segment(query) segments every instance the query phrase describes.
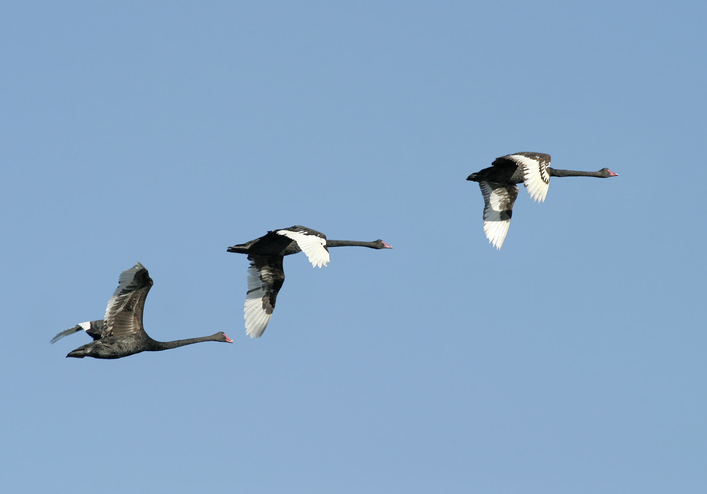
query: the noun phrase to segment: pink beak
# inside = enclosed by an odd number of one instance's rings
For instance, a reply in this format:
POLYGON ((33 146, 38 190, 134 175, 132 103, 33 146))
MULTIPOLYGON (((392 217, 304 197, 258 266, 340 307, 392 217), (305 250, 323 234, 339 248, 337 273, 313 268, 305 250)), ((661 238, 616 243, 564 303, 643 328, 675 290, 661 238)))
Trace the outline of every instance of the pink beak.
POLYGON ((610 174, 610 176, 618 176, 618 174, 613 172, 610 170, 608 170, 610 174))

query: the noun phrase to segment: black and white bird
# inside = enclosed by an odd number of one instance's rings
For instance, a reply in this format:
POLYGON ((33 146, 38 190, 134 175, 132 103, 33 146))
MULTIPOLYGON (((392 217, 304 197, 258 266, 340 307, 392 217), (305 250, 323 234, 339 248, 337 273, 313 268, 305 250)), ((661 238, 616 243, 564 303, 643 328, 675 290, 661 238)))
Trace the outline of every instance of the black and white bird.
POLYGON ((258 338, 263 334, 271 318, 275 305, 277 295, 285 280, 283 256, 304 252, 314 267, 326 266, 330 259, 328 247, 359 246, 375 249, 392 249, 392 247, 379 239, 375 241, 354 241, 328 240, 324 234, 300 225, 282 229, 270 231, 265 235, 249 242, 229 247, 227 252, 247 254, 250 261, 248 273, 248 286, 244 309, 246 333, 253 338, 258 338))
POLYGON ((559 177, 580 176, 606 178, 618 176, 607 168, 592 172, 554 169, 550 167, 551 156, 543 153, 527 152, 521 152, 497 158, 490 167, 468 176, 467 180, 478 182, 484 199, 484 231, 490 243, 500 250, 508 231, 512 215, 512 209, 518 194, 518 188, 515 184, 524 183, 532 199, 541 203, 545 200, 548 190, 551 176, 559 177))
POLYGON ((153 283, 146 268, 138 262, 135 266, 125 271, 120 275, 119 284, 108 303, 104 319, 81 323, 56 335, 50 342, 53 343, 66 336, 82 330, 95 340, 91 343, 84 345, 70 352, 67 356, 79 358, 88 357, 107 359, 117 359, 145 351, 160 351, 206 341, 234 343, 231 339, 222 332, 209 336, 165 342, 153 340, 143 329, 143 311, 146 297, 153 283))

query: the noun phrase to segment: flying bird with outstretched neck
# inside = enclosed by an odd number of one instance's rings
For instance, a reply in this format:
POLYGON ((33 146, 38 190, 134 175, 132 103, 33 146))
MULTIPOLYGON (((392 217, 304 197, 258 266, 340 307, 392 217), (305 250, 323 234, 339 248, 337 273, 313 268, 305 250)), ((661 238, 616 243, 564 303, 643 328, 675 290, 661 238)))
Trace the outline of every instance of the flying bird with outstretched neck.
POLYGON ((104 359, 116 359, 146 351, 161 351, 206 341, 233 343, 231 339, 222 332, 208 336, 165 342, 153 340, 145 331, 143 325, 143 311, 147 295, 153 283, 146 268, 139 261, 135 266, 125 271, 120 275, 119 284, 108 303, 104 319, 81 323, 56 335, 50 342, 53 343, 66 336, 82 330, 95 340, 72 351, 66 356, 78 358, 90 357, 104 359))
POLYGON ((542 153, 528 152, 520 152, 497 158, 491 166, 468 176, 466 180, 478 182, 484 199, 483 217, 485 234, 491 244, 499 250, 502 246, 509 229, 513 206, 518 194, 518 188, 515 184, 523 183, 527 189, 532 199, 539 202, 544 202, 549 188, 550 177, 563 177, 578 176, 602 178, 614 177, 618 175, 607 168, 594 172, 555 169, 550 167, 550 155, 542 153))
POLYGON ((297 225, 287 228, 269 231, 266 235, 243 244, 228 247, 227 252, 247 254, 250 261, 248 272, 248 287, 244 309, 246 333, 253 338, 258 338, 263 334, 271 318, 275 305, 277 295, 285 280, 283 265, 284 256, 303 252, 314 267, 326 266, 330 259, 328 248, 344 246, 360 246, 375 249, 392 249, 392 247, 379 239, 374 241, 356 241, 330 240, 322 233, 306 227, 297 225))

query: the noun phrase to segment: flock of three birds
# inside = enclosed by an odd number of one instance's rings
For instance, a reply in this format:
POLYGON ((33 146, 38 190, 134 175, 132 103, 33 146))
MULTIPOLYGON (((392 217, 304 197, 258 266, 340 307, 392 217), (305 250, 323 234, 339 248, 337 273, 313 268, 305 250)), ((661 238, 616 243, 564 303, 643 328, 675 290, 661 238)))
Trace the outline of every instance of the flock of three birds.
MULTIPOLYGON (((248 287, 244 310, 246 333, 253 338, 261 337, 268 324, 274 309, 277 295, 284 282, 283 257, 303 251, 313 266, 320 267, 330 262, 328 247, 349 246, 361 246, 377 249, 393 248, 380 239, 372 242, 328 240, 324 234, 302 226, 293 227, 270 231, 266 235, 246 243, 228 247, 227 252, 247 254, 250 261, 248 273, 248 287)), ((143 327, 143 311, 146 297, 153 283, 145 267, 139 263, 121 274, 118 287, 109 301, 104 319, 82 323, 56 335, 51 341, 53 343, 65 336, 83 330, 95 340, 70 352, 66 357, 115 359, 146 351, 159 351, 205 341, 234 342, 222 332, 209 336, 166 342, 159 342, 149 337, 143 327)), ((467 180, 478 182, 484 199, 484 231, 490 243, 500 250, 508 231, 514 203, 519 192, 516 184, 524 183, 532 199, 541 202, 545 200, 549 186, 550 177, 583 176, 606 178, 618 175, 607 168, 594 172, 588 172, 554 169, 550 167, 550 156, 542 153, 521 152, 497 158, 490 167, 468 176, 467 180)))

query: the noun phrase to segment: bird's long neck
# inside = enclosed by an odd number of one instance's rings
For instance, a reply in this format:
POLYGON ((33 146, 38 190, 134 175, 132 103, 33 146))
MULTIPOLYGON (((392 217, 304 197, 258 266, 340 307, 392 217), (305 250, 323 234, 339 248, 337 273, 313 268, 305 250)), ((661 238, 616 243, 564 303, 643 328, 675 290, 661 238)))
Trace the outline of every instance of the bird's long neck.
POLYGON ((373 248, 377 248, 377 243, 373 241, 368 242, 366 241, 360 241, 338 240, 332 240, 326 239, 326 247, 352 246, 359 246, 373 248))
POLYGON ((550 174, 552 176, 560 177, 579 176, 585 176, 603 178, 601 171, 591 172, 585 171, 565 170, 559 169, 549 168, 550 174))
POLYGON ((149 351, 158 351, 171 349, 187 345, 208 341, 219 341, 219 333, 208 336, 184 339, 164 342, 153 340, 150 345, 149 351))

